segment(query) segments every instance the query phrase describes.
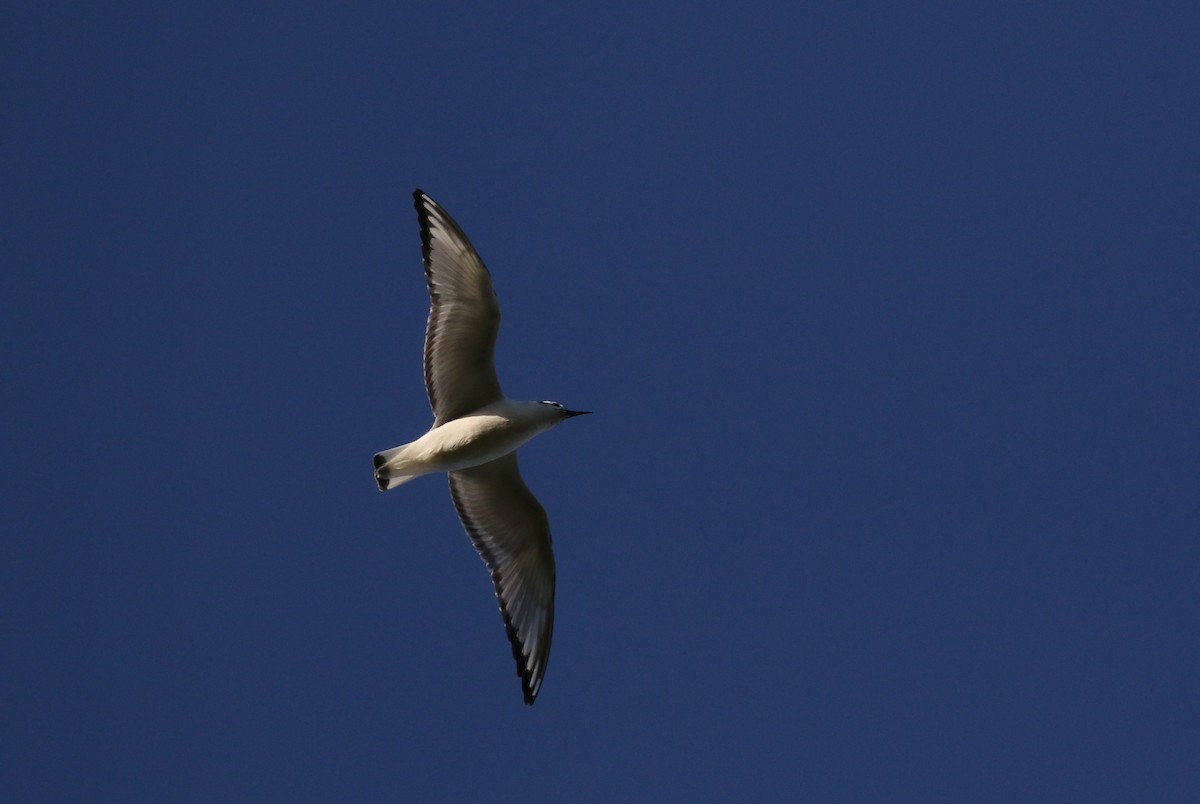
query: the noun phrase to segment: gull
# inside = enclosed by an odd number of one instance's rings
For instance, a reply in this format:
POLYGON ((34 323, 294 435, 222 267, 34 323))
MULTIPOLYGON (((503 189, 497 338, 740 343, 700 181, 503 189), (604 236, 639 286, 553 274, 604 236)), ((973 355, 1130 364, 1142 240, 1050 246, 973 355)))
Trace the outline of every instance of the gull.
POLYGON ((591 412, 570 410, 555 401, 511 401, 502 391, 494 369, 493 354, 501 315, 489 272, 462 229, 444 209, 418 188, 413 194, 419 222, 426 279, 431 302, 424 347, 425 384, 435 419, 430 430, 416 440, 374 455, 375 476, 379 489, 384 492, 424 474, 448 472, 451 498, 466 532, 489 570, 521 680, 525 704, 533 705, 543 680, 552 638, 555 583, 555 566, 548 515, 519 475, 516 450, 530 439, 572 417, 591 412))

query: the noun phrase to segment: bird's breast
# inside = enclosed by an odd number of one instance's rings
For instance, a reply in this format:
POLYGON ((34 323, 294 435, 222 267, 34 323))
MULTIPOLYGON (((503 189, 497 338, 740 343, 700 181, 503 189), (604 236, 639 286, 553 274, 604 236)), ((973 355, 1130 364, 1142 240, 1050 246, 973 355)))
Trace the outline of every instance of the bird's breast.
POLYGON ((463 417, 436 427, 420 439, 425 458, 430 464, 439 466, 442 471, 452 471, 482 464, 502 456, 516 449, 539 432, 535 428, 507 417, 497 415, 483 414, 463 417))

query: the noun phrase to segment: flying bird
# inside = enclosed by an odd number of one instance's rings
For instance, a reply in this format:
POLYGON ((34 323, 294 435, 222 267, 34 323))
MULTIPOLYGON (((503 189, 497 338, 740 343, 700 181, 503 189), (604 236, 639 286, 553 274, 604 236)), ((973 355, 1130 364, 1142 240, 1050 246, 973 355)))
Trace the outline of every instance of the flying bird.
POLYGON ((572 417, 590 412, 569 410, 555 401, 512 401, 502 392, 492 360, 501 315, 489 272, 462 229, 447 212, 419 188, 413 192, 420 230, 426 279, 431 302, 424 345, 424 376, 434 419, 431 429, 416 440, 374 455, 375 476, 379 489, 384 492, 424 474, 448 472, 451 498, 464 527, 489 570, 522 683, 525 704, 534 704, 546 669, 553 631, 555 568, 550 527, 545 510, 525 484, 519 472, 516 450, 530 439, 572 417))

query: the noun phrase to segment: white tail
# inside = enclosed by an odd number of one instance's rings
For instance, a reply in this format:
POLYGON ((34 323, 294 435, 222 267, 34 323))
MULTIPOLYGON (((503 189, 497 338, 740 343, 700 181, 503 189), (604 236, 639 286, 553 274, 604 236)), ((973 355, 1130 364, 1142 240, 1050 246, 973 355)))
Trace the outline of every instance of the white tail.
POLYGON ((396 458, 405 450, 408 445, 403 445, 379 453, 374 456, 375 476, 380 491, 386 491, 411 480, 418 476, 418 474, 406 474, 402 470, 392 465, 396 458))

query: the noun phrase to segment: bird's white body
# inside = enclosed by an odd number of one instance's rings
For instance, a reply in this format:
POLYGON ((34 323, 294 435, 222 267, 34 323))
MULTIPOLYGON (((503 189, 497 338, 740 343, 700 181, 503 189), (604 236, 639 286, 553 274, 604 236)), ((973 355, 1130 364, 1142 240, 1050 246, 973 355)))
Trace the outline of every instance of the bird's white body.
POLYGON ((434 427, 416 440, 382 452, 381 476, 386 477, 386 490, 425 474, 448 472, 479 466, 514 451, 538 434, 547 430, 564 420, 561 410, 541 402, 519 401, 504 398, 469 414, 434 427))

